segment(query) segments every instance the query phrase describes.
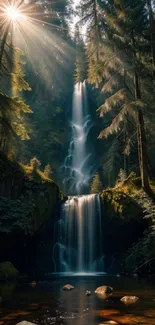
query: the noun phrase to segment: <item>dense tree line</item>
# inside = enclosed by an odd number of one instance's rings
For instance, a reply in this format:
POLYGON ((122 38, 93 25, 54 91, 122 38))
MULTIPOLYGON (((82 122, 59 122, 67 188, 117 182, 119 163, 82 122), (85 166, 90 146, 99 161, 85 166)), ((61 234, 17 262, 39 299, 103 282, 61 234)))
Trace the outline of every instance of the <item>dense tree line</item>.
MULTIPOLYGON (((48 1, 37 1, 26 4, 22 2, 16 8, 20 10, 24 8, 24 12, 29 15, 31 8, 33 18, 38 20, 36 28, 34 20, 34 31, 30 39, 27 35, 25 30, 21 38, 23 42, 17 41, 17 46, 14 42, 14 34, 19 32, 15 27, 16 22, 12 21, 7 18, 1 20, 0 31, 0 68, 1 92, 0 109, 1 113, 0 120, 0 150, 11 159, 15 159, 27 164, 35 155, 45 167, 49 163, 53 171, 53 176, 57 181, 61 181, 60 172, 60 168, 67 150, 68 138, 68 114, 72 99, 72 94, 74 67, 75 56, 76 54, 74 43, 69 32, 69 28, 68 17, 70 13, 69 0, 63 1, 53 2, 48 1), (35 35, 35 29, 40 35, 35 35), (21 49, 18 49, 18 44, 21 49)), ((6 1, 1 5, 0 12, 1 18, 4 17, 6 1)), ((29 27, 33 28, 32 23, 29 27)))
MULTIPOLYGON (((121 166, 127 174, 133 169, 140 174, 142 186, 145 190, 149 190, 149 178, 154 177, 153 165, 154 159, 153 154, 154 120, 155 116, 154 112, 155 100, 154 80, 155 46, 155 41, 154 34, 155 30, 154 9, 154 3, 150 1, 145 1, 137 0, 133 2, 129 0, 123 1, 117 1, 81 0, 79 10, 80 8, 81 19, 80 23, 87 24, 86 43, 87 67, 88 82, 98 87, 97 110, 102 122, 102 128, 99 132, 98 138, 102 140, 104 154, 101 155, 101 164, 103 164, 103 173, 106 169, 116 171, 117 175, 121 166), (107 141, 103 140, 108 137, 107 141)), ((111 179, 105 181, 111 185, 111 179)))
POLYGON ((72 97, 73 83, 86 79, 91 88, 91 96, 93 96, 93 113, 97 108, 97 118, 94 117, 95 131, 98 135, 98 144, 97 148, 100 159, 100 165, 99 174, 103 184, 108 185, 114 185, 120 170, 123 169, 126 176, 132 171, 140 175, 142 186, 145 190, 149 191, 149 179, 155 176, 153 166, 155 159, 154 153, 155 87, 155 35, 154 2, 150 0, 120 0, 101 1, 97 0, 81 0, 77 10, 80 17, 80 23, 76 26, 74 38, 70 31, 69 16, 72 11, 72 4, 70 0, 55 2, 47 1, 37 2, 33 6, 33 11, 41 22, 45 33, 47 37, 44 50, 37 55, 37 47, 34 51, 32 63, 27 53, 18 50, 12 42, 10 30, 10 21, 1 24, 0 71, 1 86, 0 121, 0 148, 5 154, 27 163, 35 156, 41 161, 44 167, 48 164, 53 168, 53 175, 60 183, 63 176, 60 172, 63 161, 67 151, 70 134, 69 128, 70 110, 72 103, 72 97), (82 25, 86 25, 86 36, 82 37, 82 25), (48 47, 49 52, 45 53, 48 47))

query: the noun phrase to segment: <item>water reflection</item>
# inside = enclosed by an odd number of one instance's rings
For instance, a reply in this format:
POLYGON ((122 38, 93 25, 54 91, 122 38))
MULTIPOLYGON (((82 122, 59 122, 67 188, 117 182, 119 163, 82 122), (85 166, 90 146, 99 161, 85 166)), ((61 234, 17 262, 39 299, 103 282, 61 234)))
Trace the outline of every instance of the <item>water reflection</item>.
POLYGON ((70 292, 65 292, 61 290, 60 293, 61 306, 60 307, 64 312, 64 318, 67 323, 67 324, 82 325, 86 325, 87 323, 91 324, 95 324, 95 298, 94 294, 93 294, 89 296, 86 295, 86 290, 89 289, 89 286, 86 286, 85 283, 81 283, 81 287, 77 288, 74 290, 70 292))
POLYGON ((36 287, 31 287, 28 283, 22 284, 12 284, 0 285, 0 294, 3 298, 0 308, 0 324, 7 325, 14 325, 20 321, 25 320, 40 325, 72 325, 97 325, 106 323, 110 321, 116 322, 120 325, 155 325, 155 287, 153 287, 145 281, 139 281, 136 279, 109 277, 104 276, 100 277, 72 277, 55 278, 51 281, 45 281, 37 282, 36 287), (107 284, 115 288, 113 296, 107 298, 107 300, 101 299, 95 295, 94 291, 97 287, 107 284), (135 295, 139 297, 138 303, 131 305, 125 305, 119 300, 126 295, 135 295), (71 284, 76 288, 72 291, 66 292, 61 289, 67 283, 71 284), (90 296, 85 295, 88 289, 92 292, 90 296))

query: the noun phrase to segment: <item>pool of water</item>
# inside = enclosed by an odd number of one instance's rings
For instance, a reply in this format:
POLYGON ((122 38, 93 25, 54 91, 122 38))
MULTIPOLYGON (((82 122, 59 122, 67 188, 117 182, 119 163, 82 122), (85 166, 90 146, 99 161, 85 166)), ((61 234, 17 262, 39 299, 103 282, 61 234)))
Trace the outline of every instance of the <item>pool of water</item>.
POLYGON ((36 286, 32 286, 27 282, 0 284, 0 295, 3 299, 0 305, 0 325, 14 325, 23 320, 27 320, 36 324, 59 325, 67 324, 71 325, 98 325, 108 321, 114 321, 119 324, 138 325, 155 325, 155 286, 145 280, 141 280, 133 278, 120 278, 104 276, 94 276, 68 276, 54 277, 50 280, 38 281, 36 286), (114 294, 106 301, 96 297, 94 290, 100 285, 111 285, 114 289, 114 294), (132 305, 125 305, 119 300, 125 295, 135 295, 139 297, 138 303, 132 305), (67 282, 76 287, 73 291, 67 292, 61 289, 67 282), (89 297, 85 295, 86 290, 90 290, 93 293, 89 297))

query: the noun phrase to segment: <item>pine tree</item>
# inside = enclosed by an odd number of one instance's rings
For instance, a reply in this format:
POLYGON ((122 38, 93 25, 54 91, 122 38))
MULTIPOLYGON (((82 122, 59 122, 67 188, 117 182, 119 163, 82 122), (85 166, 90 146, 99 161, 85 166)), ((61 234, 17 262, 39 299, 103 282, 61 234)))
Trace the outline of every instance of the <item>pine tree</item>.
MULTIPOLYGON (((105 82, 102 91, 104 94, 104 104, 100 106, 99 110, 101 118, 106 113, 110 114, 112 120, 110 125, 100 133, 99 138, 106 137, 111 134, 120 132, 123 128, 124 120, 129 121, 132 119, 136 121, 137 127, 138 154, 139 158, 139 163, 142 185, 147 190, 149 190, 148 173, 148 161, 144 117, 147 108, 148 115, 148 98, 152 99, 152 79, 150 71, 150 65, 148 60, 151 54, 148 49, 149 48, 148 35, 148 19, 145 1, 126 1, 118 2, 111 11, 111 2, 109 11, 108 3, 102 3, 102 11, 104 11, 104 21, 103 30, 101 36, 101 54, 99 64, 99 73, 100 83, 105 82), (146 75, 148 75, 147 83, 151 86, 147 87, 145 80, 146 75)), ((93 78, 91 78, 93 83, 93 78)))
POLYGON ((76 83, 79 82, 83 82, 87 77, 87 67, 86 58, 84 42, 82 37, 80 34, 80 30, 77 24, 74 40, 76 45, 76 58, 75 67, 74 78, 76 83))
POLYGON ((154 86, 154 93, 155 91, 155 19, 153 11, 153 4, 151 0, 146 0, 146 5, 147 3, 149 17, 150 27, 150 34, 151 46, 152 62, 152 74, 154 86))
POLYGON ((49 164, 47 164, 44 169, 44 174, 47 178, 51 178, 52 170, 51 165, 49 164))
POLYGON ((19 50, 15 48, 12 44, 11 36, 12 28, 11 22, 7 21, 3 25, 1 24, 0 54, 0 74, 1 90, 0 95, 1 99, 0 104, 0 148, 6 155, 10 154, 11 155, 15 155, 15 143, 18 137, 22 140, 29 139, 24 122, 24 115, 32 112, 29 106, 25 104, 21 97, 19 97, 19 92, 22 92, 24 90, 30 90, 29 84, 25 81, 22 67, 23 63, 21 59, 22 56, 19 50))
POLYGON ((86 51, 87 56, 88 72, 88 81, 91 83, 95 83, 97 86, 101 80, 100 74, 99 63, 101 54, 100 49, 101 35, 100 31, 101 15, 101 9, 98 4, 98 0, 81 0, 80 2, 79 11, 81 16, 80 25, 82 24, 87 26, 86 39, 87 48, 86 51))
POLYGON ((102 183, 100 179, 99 173, 96 173, 94 177, 93 178, 90 188, 90 193, 92 194, 101 192, 103 188, 102 183))

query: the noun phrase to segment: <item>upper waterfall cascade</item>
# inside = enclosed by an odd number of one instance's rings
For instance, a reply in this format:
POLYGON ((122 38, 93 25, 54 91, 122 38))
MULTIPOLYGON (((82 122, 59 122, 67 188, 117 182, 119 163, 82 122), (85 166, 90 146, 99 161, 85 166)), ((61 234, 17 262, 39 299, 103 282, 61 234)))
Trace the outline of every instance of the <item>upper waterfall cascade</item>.
POLYGON ((89 150, 87 141, 87 137, 93 124, 89 111, 87 100, 87 88, 85 80, 83 83, 77 83, 74 87, 72 113, 71 127, 72 131, 72 137, 69 148, 67 156, 62 167, 64 178, 64 190, 65 194, 70 193, 79 195, 88 192, 88 187, 89 181, 92 177, 95 171, 96 165, 94 164, 93 153, 93 149, 89 150))
POLYGON ((63 204, 61 212, 61 217, 59 221, 55 224, 55 229, 54 233, 55 239, 55 244, 53 250, 53 259, 55 267, 55 272, 72 272, 81 273, 104 272, 103 258, 102 243, 102 238, 103 222, 101 216, 101 207, 99 195, 93 194, 89 195, 77 196, 69 197, 67 201, 63 204))

